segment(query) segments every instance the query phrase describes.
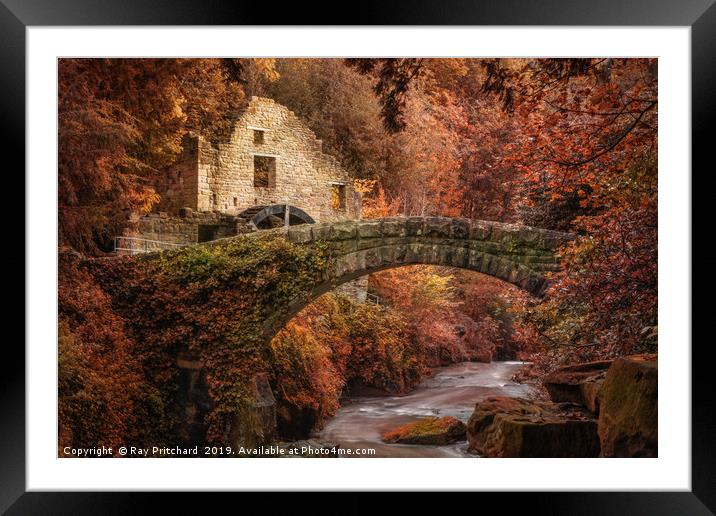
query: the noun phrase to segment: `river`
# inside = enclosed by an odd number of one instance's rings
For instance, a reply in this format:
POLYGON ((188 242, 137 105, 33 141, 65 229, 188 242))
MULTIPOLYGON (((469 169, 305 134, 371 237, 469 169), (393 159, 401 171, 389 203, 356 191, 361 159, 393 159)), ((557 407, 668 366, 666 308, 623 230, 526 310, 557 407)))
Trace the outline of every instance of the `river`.
POLYGON ((365 397, 348 399, 317 436, 320 440, 329 441, 348 449, 375 448, 375 457, 472 457, 467 452, 466 441, 450 445, 438 446, 387 444, 381 441, 380 434, 397 426, 428 416, 453 416, 465 422, 469 419, 476 402, 489 396, 499 395, 516 397, 529 395, 532 388, 527 385, 515 383, 509 379, 522 366, 522 362, 509 361, 486 363, 462 363, 434 369, 435 374, 421 383, 417 388, 407 395, 398 397, 365 397))

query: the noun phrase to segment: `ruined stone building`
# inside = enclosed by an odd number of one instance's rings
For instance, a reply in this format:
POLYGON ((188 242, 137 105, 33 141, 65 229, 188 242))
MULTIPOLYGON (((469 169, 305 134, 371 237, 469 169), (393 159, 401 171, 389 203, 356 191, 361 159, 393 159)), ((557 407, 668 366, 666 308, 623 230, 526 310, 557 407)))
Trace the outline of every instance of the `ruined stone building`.
MULTIPOLYGON (((162 184, 155 185, 161 199, 156 211, 134 221, 132 228, 116 239, 115 249, 120 253, 141 253, 198 243, 279 226, 358 219, 361 213, 360 195, 354 190, 348 173, 334 157, 323 153, 321 140, 289 109, 268 98, 252 97, 243 113, 235 122, 228 142, 215 144, 197 136, 186 137, 182 154, 168 170, 162 184)), ((365 299, 367 278, 345 285, 342 290, 360 299, 365 299)))
POLYGON ((360 195, 353 189, 349 174, 333 157, 322 152, 322 141, 291 111, 269 98, 252 97, 245 111, 236 121, 230 138, 226 143, 213 144, 200 137, 192 136, 185 140, 183 153, 168 171, 164 183, 156 186, 161 199, 156 211, 136 221, 133 228, 120 238, 118 250, 139 252, 208 241, 237 234, 286 225, 335 221, 360 218, 360 195))

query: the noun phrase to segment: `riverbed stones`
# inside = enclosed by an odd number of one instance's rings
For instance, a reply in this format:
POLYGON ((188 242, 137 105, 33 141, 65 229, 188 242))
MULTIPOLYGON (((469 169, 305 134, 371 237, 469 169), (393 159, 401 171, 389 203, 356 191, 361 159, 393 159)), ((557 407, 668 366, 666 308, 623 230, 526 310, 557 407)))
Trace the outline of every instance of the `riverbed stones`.
POLYGON ((498 396, 487 398, 477 404, 467 424, 468 450, 483 457, 598 457, 600 448, 596 421, 589 413, 573 405, 498 396))
POLYGON ((598 394, 612 361, 608 360, 603 360, 570 365, 562 367, 544 377, 543 384, 553 402, 566 402, 584 405, 587 409, 596 414, 599 410, 598 394))
POLYGON ((441 418, 435 417, 426 418, 400 426, 381 435, 383 441, 389 443, 424 445, 445 445, 464 440, 466 435, 466 425, 452 416, 446 416, 441 418))
POLYGON ((616 359, 609 369, 600 392, 600 409, 598 431, 601 443, 601 452, 603 457, 658 457, 658 370, 656 355, 636 355, 616 359))

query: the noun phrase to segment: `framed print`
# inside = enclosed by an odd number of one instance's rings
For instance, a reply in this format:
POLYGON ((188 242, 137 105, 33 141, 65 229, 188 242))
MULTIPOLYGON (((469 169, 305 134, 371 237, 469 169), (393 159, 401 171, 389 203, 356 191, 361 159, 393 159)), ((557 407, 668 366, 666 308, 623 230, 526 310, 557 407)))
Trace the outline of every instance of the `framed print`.
POLYGON ((3 1, 2 38, 7 65, 2 88, 8 147, 18 149, 25 134, 26 353, 16 346, 18 368, 6 378, 2 508, 10 513, 127 513, 138 491, 530 491, 509 500, 541 513, 710 514, 714 507, 713 399, 704 344, 691 344, 692 169, 704 158, 713 110, 713 55, 716 9, 710 1, 589 4, 555 1, 536 7, 520 3, 413 5, 403 13, 380 4, 356 12, 349 25, 277 11, 270 20, 255 7, 185 1, 166 4, 3 1))

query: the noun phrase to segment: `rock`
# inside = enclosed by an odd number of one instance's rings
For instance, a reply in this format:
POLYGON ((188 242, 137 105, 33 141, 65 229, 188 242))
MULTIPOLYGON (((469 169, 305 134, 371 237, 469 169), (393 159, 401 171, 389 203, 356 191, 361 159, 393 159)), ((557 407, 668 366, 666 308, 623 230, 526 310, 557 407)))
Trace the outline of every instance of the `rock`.
POLYGON ((386 397, 404 394, 405 393, 397 389, 391 390, 370 385, 359 378, 354 378, 349 380, 345 388, 345 394, 349 397, 386 397))
POLYGON ((656 355, 635 355, 615 360, 608 371, 599 395, 600 411, 598 423, 598 431, 601 443, 601 454, 605 457, 658 457, 658 369, 656 355))
POLYGON ((389 443, 431 445, 445 445, 460 441, 465 439, 466 431, 465 424, 453 417, 446 416, 441 418, 431 417, 403 425, 382 434, 382 441, 389 443))
POLYGON ((197 443, 202 443, 206 432, 205 417, 213 407, 213 402, 209 394, 203 362, 195 357, 180 354, 175 361, 178 369, 177 380, 178 389, 176 403, 183 416, 175 429, 178 441, 182 446, 189 447, 197 443))
POLYGON ((316 424, 319 416, 318 409, 313 407, 298 407, 282 400, 277 407, 277 434, 283 438, 291 440, 299 440, 308 438, 316 424))
POLYGON ((260 424, 261 432, 264 442, 272 442, 276 434, 276 402, 269 382, 268 373, 257 373, 253 379, 253 392, 252 409, 254 412, 254 416, 260 424))
POLYGON ((543 380, 543 384, 549 394, 551 400, 555 402, 563 402, 574 403, 583 405, 596 414, 599 410, 598 393, 612 360, 605 360, 578 364, 562 367, 545 376, 543 380))
POLYGON ((237 447, 253 447, 267 445, 274 442, 276 434, 276 402, 271 389, 267 373, 257 373, 252 380, 252 397, 250 402, 244 410, 235 414, 231 425, 227 428, 228 434, 228 441, 237 447))
POLYGON ((597 432, 597 423, 589 413, 580 408, 570 404, 559 404, 506 397, 490 397, 476 405, 475 409, 467 424, 468 450, 485 457, 597 457, 599 453, 599 440, 597 432))
POLYGON ((599 394, 606 374, 605 372, 604 377, 596 379, 592 381, 588 381, 581 384, 582 398, 582 404, 590 411, 596 415, 599 415, 599 394))

